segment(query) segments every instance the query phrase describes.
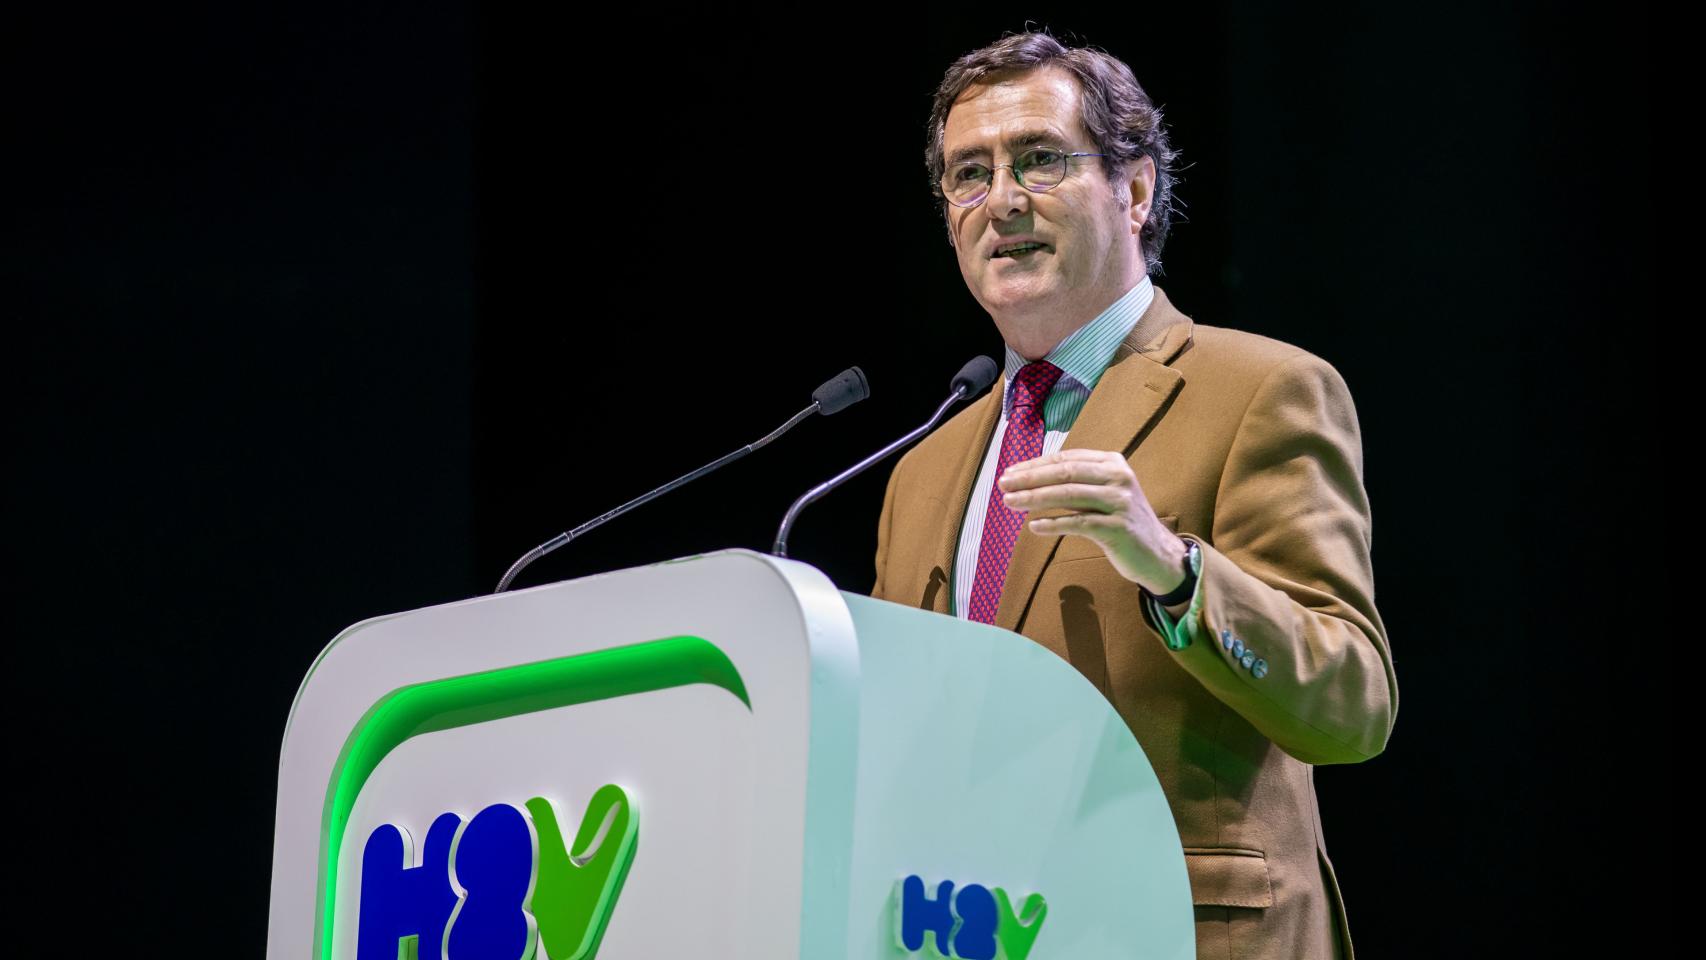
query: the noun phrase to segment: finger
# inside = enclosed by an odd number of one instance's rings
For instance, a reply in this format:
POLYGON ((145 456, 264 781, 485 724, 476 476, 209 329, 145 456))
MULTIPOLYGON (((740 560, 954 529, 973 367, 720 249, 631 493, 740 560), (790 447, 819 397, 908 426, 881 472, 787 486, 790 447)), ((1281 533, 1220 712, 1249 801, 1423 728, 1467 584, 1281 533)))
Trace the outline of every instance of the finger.
POLYGON ((1097 484, 1075 483, 1061 483, 1003 493, 1002 501, 1009 509, 1024 512, 1053 509, 1085 510, 1101 513, 1113 513, 1125 508, 1128 502, 1119 488, 1097 484))
POLYGON ((1027 522, 1028 529, 1039 535, 1079 535, 1104 543, 1118 536, 1124 528, 1123 519, 1106 514, 1076 513, 1060 517, 1049 517, 1032 519, 1027 522))
POLYGON ((1051 453, 1044 454, 1025 462, 1032 463, 1051 463, 1074 460, 1097 460, 1109 457, 1118 457, 1119 455, 1110 451, 1087 448, 1067 448, 1051 453))
POLYGON ((1075 459, 1067 461, 1048 463, 1031 462, 1032 466, 1017 464, 1010 466, 998 480, 998 486, 1005 491, 1020 490, 1055 484, 1083 483, 1109 485, 1122 483, 1130 474, 1130 467, 1122 460, 1109 461, 1104 459, 1075 459))
POLYGON ((1072 448, 1044 454, 1037 457, 1015 463, 1008 469, 1016 469, 1075 461, 1098 461, 1110 457, 1117 457, 1118 455, 1106 451, 1081 448, 1072 448))

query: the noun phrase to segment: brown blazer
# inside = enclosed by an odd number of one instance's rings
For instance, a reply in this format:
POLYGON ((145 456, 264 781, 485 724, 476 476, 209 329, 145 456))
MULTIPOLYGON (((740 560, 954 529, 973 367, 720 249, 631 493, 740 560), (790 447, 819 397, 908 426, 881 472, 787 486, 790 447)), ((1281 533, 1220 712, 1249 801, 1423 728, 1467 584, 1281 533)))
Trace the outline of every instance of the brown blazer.
MULTIPOLYGON (((1201 618, 1197 640, 1181 652, 1169 650, 1147 618, 1139 588, 1119 575, 1090 540, 1018 534, 995 623, 1034 639, 1075 666, 1111 701, 1149 757, 1176 818, 1193 890, 1199 958, 1326 958, 1352 955, 1343 904, 1324 843, 1312 779, 1312 764, 1366 761, 1384 749, 1397 711, 1397 689, 1384 628, 1373 603, 1369 506, 1363 486, 1359 427, 1347 387, 1332 366, 1301 349, 1253 334, 1192 323, 1157 287, 1152 304, 1117 351, 1066 440, 1066 447, 1123 451, 1162 523, 1202 545, 1201 618), (1267 665, 1260 678, 1234 651, 1251 651, 1267 665)), ((999 387, 949 421, 900 460, 890 478, 880 521, 874 596, 948 614, 957 540, 976 474, 999 415, 999 387)))

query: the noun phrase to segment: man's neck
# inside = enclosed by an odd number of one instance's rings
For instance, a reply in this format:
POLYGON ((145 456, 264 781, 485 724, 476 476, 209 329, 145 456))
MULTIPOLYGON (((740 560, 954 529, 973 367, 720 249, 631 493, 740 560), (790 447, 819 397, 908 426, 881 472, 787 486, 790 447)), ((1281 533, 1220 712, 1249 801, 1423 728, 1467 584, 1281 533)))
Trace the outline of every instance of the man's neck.
MULTIPOLYGON (((1008 347, 1029 363, 1045 359, 1067 340, 1093 322, 1107 314, 1114 305, 1132 296, 1133 289, 1146 284, 1147 272, 1139 274, 1132 284, 1123 291, 1087 314, 1083 311, 1076 311, 1077 321, 1068 326, 1051 325, 1052 329, 1046 332, 1039 331, 1036 326, 1020 325, 1019 330, 1040 334, 1036 336, 1026 336, 1021 333, 1012 338, 1003 337, 1008 347)), ((998 324, 999 328, 1005 329, 1006 325, 998 324)))

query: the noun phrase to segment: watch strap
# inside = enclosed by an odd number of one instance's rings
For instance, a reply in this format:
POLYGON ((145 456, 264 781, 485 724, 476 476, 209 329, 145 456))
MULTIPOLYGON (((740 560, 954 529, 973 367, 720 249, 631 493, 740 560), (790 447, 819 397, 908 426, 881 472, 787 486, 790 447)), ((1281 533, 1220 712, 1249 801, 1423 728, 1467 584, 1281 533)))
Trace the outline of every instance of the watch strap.
POLYGON ((1172 606, 1186 602, 1194 595, 1200 567, 1200 547, 1195 541, 1186 539, 1187 549, 1183 564, 1185 579, 1177 588, 1165 595, 1155 597, 1156 602, 1163 607, 1172 606))

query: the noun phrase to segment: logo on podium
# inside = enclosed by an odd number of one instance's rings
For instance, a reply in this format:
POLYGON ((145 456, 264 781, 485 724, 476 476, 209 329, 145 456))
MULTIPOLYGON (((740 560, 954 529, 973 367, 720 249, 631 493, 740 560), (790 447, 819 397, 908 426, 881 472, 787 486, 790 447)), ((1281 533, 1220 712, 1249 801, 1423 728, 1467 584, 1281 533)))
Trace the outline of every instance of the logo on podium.
POLYGON ((1007 891, 999 887, 989 888, 973 883, 956 889, 953 880, 941 880, 932 898, 920 876, 910 875, 897 888, 897 939, 903 951, 918 952, 929 946, 931 955, 962 960, 1026 960, 1047 916, 1047 903, 1040 894, 1031 893, 1016 912, 1007 891))
POLYGON ((400 956, 439 960, 447 956, 497 957, 530 960, 541 941, 552 960, 577 960, 594 956, 636 850, 639 818, 626 791, 612 783, 593 795, 571 846, 566 845, 551 801, 536 796, 521 807, 503 803, 486 807, 465 823, 455 812, 440 815, 429 828, 418 867, 409 833, 393 824, 383 824, 370 833, 363 852, 357 960, 396 960, 400 956))

